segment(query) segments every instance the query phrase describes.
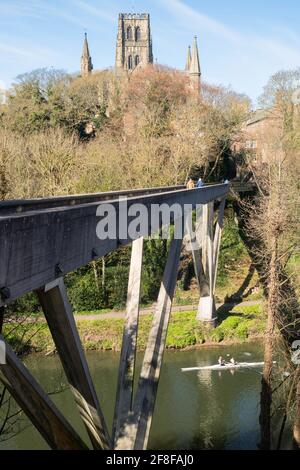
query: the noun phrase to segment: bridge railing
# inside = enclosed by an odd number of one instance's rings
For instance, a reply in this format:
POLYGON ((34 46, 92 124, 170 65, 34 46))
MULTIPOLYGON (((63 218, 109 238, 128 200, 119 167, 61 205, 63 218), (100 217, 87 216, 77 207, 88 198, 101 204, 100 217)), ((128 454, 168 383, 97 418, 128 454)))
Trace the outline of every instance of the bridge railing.
POLYGON ((170 187, 162 187, 142 189, 136 189, 116 191, 88 194, 84 194, 63 196, 44 198, 0 201, 0 216, 16 213, 22 213, 28 211, 53 208, 58 207, 74 206, 96 202, 101 202, 119 198, 122 197, 134 197, 142 195, 147 195, 156 194, 173 191, 181 189, 185 189, 185 186, 172 186, 170 187))

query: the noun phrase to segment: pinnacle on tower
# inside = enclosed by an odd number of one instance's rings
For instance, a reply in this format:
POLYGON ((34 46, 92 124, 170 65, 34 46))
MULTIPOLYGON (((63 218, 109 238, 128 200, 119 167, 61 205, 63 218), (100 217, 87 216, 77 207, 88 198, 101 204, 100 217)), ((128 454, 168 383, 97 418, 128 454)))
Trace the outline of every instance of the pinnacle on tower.
POLYGON ((188 46, 188 52, 186 64, 185 71, 188 72, 190 71, 191 63, 192 59, 191 50, 191 46, 188 46))
POLYGON ((191 83, 195 91, 200 91, 201 79, 201 72, 199 56, 197 41, 197 36, 195 36, 193 46, 191 58, 191 62, 189 72, 191 83))
POLYGON ((197 41, 197 36, 195 36, 194 39, 193 49, 192 51, 190 69, 190 73, 193 74, 201 75, 201 71, 200 64, 198 48, 197 41))
POLYGON ((87 33, 85 33, 82 56, 81 59, 81 75, 84 77, 88 76, 91 72, 92 72, 93 68, 92 60, 90 55, 87 37, 87 33))

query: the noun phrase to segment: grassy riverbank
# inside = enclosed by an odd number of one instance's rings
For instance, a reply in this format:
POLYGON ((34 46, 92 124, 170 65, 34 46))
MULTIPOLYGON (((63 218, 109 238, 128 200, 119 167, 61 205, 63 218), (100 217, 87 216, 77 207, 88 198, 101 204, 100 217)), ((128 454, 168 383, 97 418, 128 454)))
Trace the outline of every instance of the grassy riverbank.
MULTIPOLYGON (((209 331, 196 320, 195 312, 173 312, 170 322, 167 339, 167 349, 184 349, 190 347, 196 347, 208 343, 213 343, 217 344, 230 341, 239 342, 255 338, 263 334, 265 327, 265 318, 262 312, 262 306, 237 307, 224 316, 220 324, 216 329, 209 331)), ((116 318, 105 318, 94 320, 77 320, 78 328, 85 350, 107 350, 120 351, 121 345, 124 319, 116 318)), ((11 345, 16 348, 21 344, 25 344, 26 352, 39 352, 45 354, 55 350, 47 324, 37 317, 32 323, 25 322, 17 327, 13 324, 7 324, 3 332, 11 345)), ((151 326, 152 314, 140 317, 139 330, 138 349, 143 350, 146 346, 148 335, 151 326)))

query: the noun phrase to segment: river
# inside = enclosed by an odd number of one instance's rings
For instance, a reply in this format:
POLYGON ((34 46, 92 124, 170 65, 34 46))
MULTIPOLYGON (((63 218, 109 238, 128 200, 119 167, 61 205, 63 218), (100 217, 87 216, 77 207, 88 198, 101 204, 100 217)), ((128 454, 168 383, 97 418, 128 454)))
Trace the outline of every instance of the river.
MULTIPOLYGON (((189 351, 170 351, 165 353, 159 389, 149 444, 150 449, 171 449, 175 450, 210 449, 246 450, 256 449, 259 441, 259 427, 258 423, 260 392, 261 370, 218 371, 193 372, 183 373, 180 368, 215 364, 220 354, 224 355, 231 354, 240 362, 254 362, 262 360, 262 346, 258 343, 206 348, 189 351)), ((109 428, 111 428, 115 393, 117 381, 119 355, 112 352, 89 352, 87 356, 92 376, 109 428)), ((32 355, 26 358, 26 365, 47 391, 53 391, 66 382, 58 357, 46 357, 32 355)), ((25 428, 13 438, 8 441, 0 443, 0 449, 47 449, 47 444, 24 417, 22 424, 25 428)), ((70 392, 68 389, 51 397, 87 442, 88 440, 70 392)), ((138 354, 138 366, 140 367, 142 355, 138 354)))

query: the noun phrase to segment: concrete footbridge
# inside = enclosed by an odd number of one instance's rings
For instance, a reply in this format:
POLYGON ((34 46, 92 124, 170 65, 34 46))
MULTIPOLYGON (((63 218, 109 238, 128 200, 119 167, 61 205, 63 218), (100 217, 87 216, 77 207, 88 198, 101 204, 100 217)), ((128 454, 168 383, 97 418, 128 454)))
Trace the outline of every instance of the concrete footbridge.
MULTIPOLYGON (((143 189, 30 200, 0 202, 0 309, 27 293, 35 291, 42 308, 73 395, 89 437, 92 449, 147 449, 166 340, 167 331, 176 284, 182 244, 188 244, 192 253, 199 290, 199 306, 198 319, 211 327, 216 321, 215 293, 218 259, 226 200, 232 187, 228 184, 212 184, 199 189, 188 190, 183 186, 143 189), (125 322, 112 430, 108 429, 100 404, 101 397, 97 397, 64 283, 64 275, 126 245, 132 246, 125 322), (170 246, 136 392, 134 393, 135 364, 140 306, 140 294, 144 241, 150 236, 162 237, 167 226, 172 226, 170 246)), ((0 379, 16 401, 52 449, 83 449, 88 448, 76 431, 7 343, 1 338, 6 350, 5 364, 0 364, 0 379)), ((251 188, 238 188, 245 191, 251 188)))

